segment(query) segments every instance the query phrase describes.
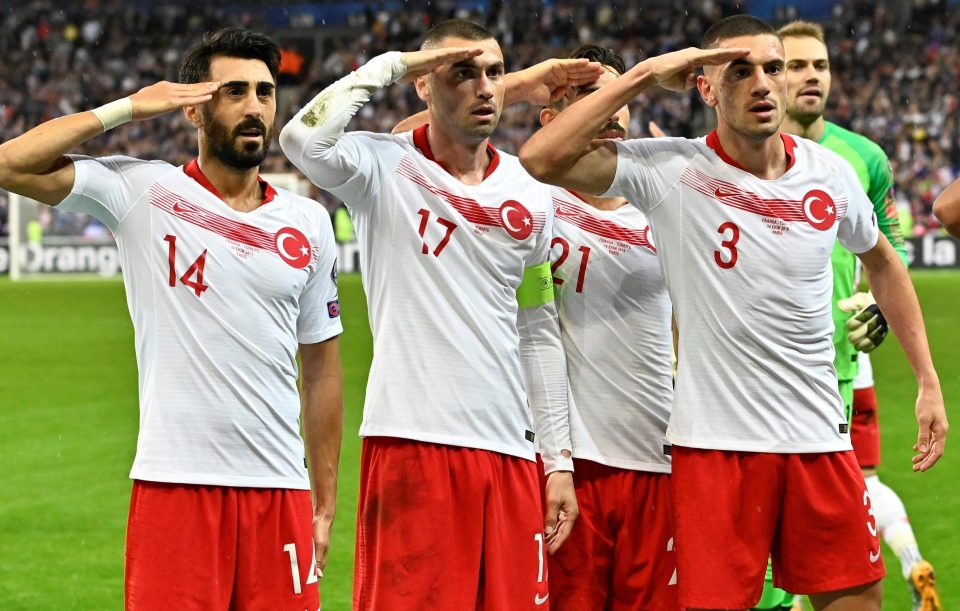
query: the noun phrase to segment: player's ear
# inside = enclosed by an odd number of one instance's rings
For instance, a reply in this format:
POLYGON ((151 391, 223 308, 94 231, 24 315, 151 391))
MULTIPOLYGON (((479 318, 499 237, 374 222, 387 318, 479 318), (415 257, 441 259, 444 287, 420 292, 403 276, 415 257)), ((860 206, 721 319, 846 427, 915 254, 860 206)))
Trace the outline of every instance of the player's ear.
POLYGON ((542 126, 545 126, 554 119, 557 117, 558 111, 551 107, 546 107, 541 110, 539 117, 540 122, 542 126))
POLYGON ((712 108, 716 107, 717 103, 715 92, 709 78, 706 74, 701 74, 697 76, 696 85, 699 92, 702 98, 707 105, 712 108))
POLYGON ((416 78, 414 82, 417 95, 423 101, 428 104, 431 102, 427 78, 427 76, 422 76, 417 78, 416 78))
POLYGON ((183 113, 188 122, 195 128, 199 129, 202 125, 202 120, 200 114, 201 110, 199 105, 195 105, 191 106, 187 106, 183 107, 183 113))

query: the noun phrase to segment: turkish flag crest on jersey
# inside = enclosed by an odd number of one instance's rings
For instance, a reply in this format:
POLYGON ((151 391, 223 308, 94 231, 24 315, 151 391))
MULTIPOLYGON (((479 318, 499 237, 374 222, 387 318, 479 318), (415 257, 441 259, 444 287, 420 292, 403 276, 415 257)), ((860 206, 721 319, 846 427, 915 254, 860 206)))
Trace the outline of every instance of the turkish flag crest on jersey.
POLYGON ((530 236, 533 230, 533 218, 529 211, 520 203, 514 200, 508 200, 500 206, 499 213, 502 224, 505 230, 509 235, 518 240, 523 240, 530 236))
POLYGON ((305 235, 297 229, 292 227, 284 227, 277 232, 275 236, 275 245, 278 253, 287 264, 297 269, 301 269, 307 266, 311 259, 311 246, 305 235))
POLYGON ((808 192, 804 197, 802 201, 802 208, 804 216, 810 225, 814 228, 820 231, 824 231, 828 230, 835 224, 837 217, 837 213, 836 206, 831 196, 824 191, 815 189, 808 192))

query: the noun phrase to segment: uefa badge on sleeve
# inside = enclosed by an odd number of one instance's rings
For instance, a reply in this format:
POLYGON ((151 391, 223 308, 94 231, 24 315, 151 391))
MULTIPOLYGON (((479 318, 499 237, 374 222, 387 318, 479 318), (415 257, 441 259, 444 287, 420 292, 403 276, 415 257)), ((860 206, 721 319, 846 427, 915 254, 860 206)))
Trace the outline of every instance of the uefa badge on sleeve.
POLYGON ((339 300, 336 299, 331 301, 327 302, 327 306, 328 314, 329 318, 337 318, 340 314, 339 300))

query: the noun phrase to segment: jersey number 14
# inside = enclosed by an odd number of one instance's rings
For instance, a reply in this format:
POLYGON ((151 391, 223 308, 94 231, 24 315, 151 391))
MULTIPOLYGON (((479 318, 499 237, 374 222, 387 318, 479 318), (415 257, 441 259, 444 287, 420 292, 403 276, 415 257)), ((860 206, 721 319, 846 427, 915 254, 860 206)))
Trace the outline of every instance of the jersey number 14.
MULTIPOLYGON (((179 279, 181 283, 188 287, 193 289, 197 297, 200 297, 203 292, 209 288, 204 282, 203 275, 207 251, 205 248, 197 259, 192 263, 186 271, 179 279)), ((175 269, 176 253, 176 236, 170 235, 166 235, 163 240, 168 242, 168 255, 169 271, 168 282, 170 287, 176 287, 177 278, 175 269)))

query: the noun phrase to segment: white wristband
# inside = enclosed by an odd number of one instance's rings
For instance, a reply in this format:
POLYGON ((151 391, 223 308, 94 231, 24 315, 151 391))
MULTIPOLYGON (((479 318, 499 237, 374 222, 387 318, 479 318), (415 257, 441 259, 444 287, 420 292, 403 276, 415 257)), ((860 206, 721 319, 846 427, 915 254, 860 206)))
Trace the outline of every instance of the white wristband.
POLYGON ((132 120, 132 102, 128 96, 96 108, 91 111, 100 121, 103 126, 103 132, 107 131, 132 120))

